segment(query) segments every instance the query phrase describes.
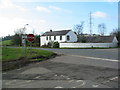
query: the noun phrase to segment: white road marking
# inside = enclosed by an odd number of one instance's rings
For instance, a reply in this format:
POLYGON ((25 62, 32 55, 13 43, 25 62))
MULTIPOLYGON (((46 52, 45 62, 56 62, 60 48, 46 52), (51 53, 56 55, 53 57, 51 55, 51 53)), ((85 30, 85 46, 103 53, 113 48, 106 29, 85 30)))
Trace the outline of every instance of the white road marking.
POLYGON ((66 77, 67 79, 68 76, 61 75, 61 77, 66 77))
POLYGON ((70 78, 67 78, 67 80, 70 80, 70 78))
POLYGON ((28 80, 25 82, 29 83, 33 81, 34 80, 28 80))
POLYGON ((60 86, 56 86, 58 87, 53 87, 56 88, 64 88, 60 86))
POLYGON ((119 62, 118 60, 110 59, 98 58, 94 57, 90 57, 77 55, 70 55, 72 56, 85 58, 92 59, 96 59, 106 61, 119 62))
POLYGON ((109 80, 112 80, 119 79, 117 78, 119 77, 114 77, 109 80))
POLYGON ((101 82, 104 84, 110 82, 108 79, 107 81, 101 82))
POLYGON ((54 75, 54 76, 58 76, 56 75, 58 74, 54 75))
POLYGON ((39 76, 35 77, 35 79, 37 79, 41 77, 42 76, 39 76))
POLYGON ((78 80, 75 82, 83 82, 83 80, 78 80))
POLYGON ((70 87, 73 88, 77 88, 75 87, 70 87))
POLYGON ((92 85, 92 87, 98 87, 100 85, 92 85))
POLYGON ((109 80, 102 82, 104 83, 108 83, 113 80, 118 79, 117 75, 116 77, 110 78, 109 80))
POLYGON ((83 86, 87 83, 84 81, 81 82, 83 83, 79 85, 79 87, 83 86))

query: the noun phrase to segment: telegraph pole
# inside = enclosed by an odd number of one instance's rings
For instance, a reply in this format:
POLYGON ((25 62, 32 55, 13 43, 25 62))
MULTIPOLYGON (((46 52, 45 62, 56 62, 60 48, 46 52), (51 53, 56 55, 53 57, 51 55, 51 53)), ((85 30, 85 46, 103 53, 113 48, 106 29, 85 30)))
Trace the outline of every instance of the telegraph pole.
POLYGON ((90 35, 92 35, 92 20, 91 11, 90 14, 90 35))

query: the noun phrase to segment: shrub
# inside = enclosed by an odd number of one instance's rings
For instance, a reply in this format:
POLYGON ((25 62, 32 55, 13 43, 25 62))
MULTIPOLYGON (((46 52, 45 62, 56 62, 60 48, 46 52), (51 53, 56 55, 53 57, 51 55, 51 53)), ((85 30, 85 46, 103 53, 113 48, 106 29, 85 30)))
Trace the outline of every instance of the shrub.
POLYGON ((58 42, 54 42, 53 44, 53 48, 59 48, 59 43, 58 42))
POLYGON ((53 48, 53 42, 48 42, 47 47, 51 48, 52 46, 53 48))
POLYGON ((84 39, 81 40, 82 43, 86 43, 86 40, 84 39))
POLYGON ((40 47, 44 47, 44 48, 48 46, 45 44, 40 47))

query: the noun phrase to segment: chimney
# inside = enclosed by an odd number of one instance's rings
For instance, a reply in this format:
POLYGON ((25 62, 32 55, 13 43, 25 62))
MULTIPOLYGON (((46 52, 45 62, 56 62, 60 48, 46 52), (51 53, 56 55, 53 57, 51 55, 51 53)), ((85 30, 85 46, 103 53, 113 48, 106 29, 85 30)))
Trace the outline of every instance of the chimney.
POLYGON ((52 32, 52 29, 50 29, 50 32, 52 32))

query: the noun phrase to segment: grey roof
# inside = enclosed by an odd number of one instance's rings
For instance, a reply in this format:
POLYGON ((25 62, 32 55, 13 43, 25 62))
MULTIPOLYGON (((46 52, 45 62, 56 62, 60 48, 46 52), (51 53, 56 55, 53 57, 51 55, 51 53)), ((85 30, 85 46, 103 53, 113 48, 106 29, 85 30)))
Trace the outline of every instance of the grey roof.
POLYGON ((72 30, 62 30, 60 31, 54 31, 50 32, 49 30, 49 32, 45 32, 42 36, 54 36, 61 35, 65 35, 70 31, 72 30))
POLYGON ((87 44, 88 43, 111 43, 113 40, 115 36, 84 36, 86 37, 82 37, 80 38, 84 38, 87 44))

